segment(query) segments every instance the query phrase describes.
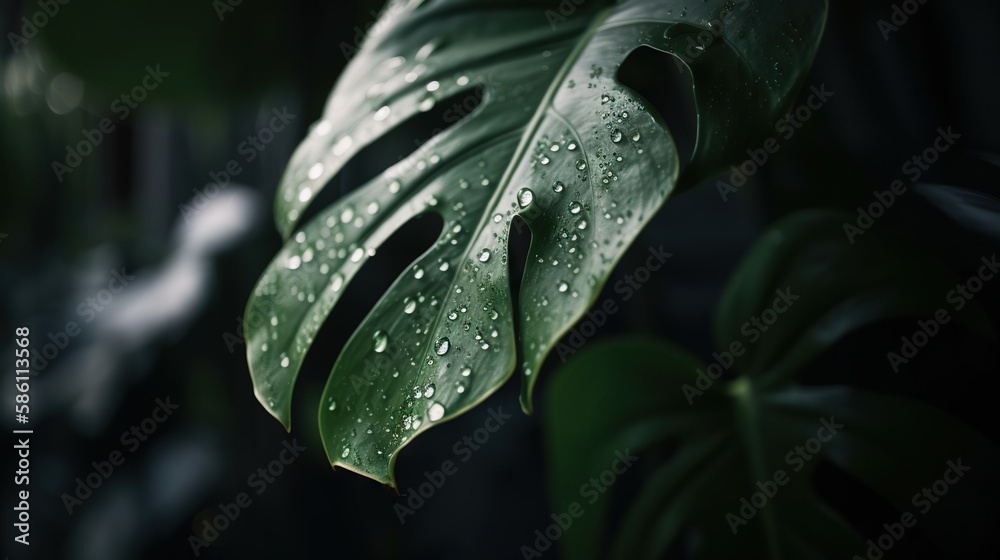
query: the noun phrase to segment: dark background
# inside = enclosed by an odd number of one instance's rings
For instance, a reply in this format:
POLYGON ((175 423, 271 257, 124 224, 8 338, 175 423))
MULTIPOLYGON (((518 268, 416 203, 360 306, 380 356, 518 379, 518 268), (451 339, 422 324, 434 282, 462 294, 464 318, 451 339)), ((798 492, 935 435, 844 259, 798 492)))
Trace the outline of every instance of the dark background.
MULTIPOLYGON (((31 549, 11 546, 10 522, 4 522, 4 549, 11 558, 189 558, 189 535, 202 535, 202 521, 244 491, 254 500, 202 555, 208 558, 262 557, 345 558, 516 558, 549 516, 541 416, 524 416, 517 405, 517 383, 509 383, 477 409, 428 433, 402 453, 396 467, 401 491, 419 484, 446 459, 457 460, 451 448, 499 407, 514 416, 403 526, 392 507, 404 500, 367 478, 329 468, 315 426, 315 405, 330 367, 351 331, 398 273, 434 239, 436 223, 411 223, 369 262, 316 342, 299 379, 290 435, 259 406, 253 394, 237 326, 252 286, 281 243, 270 219, 271 200, 285 163, 322 107, 346 61, 343 46, 354 47, 381 7, 379 2, 244 1, 220 20, 210 1, 181 0, 162 5, 141 2, 71 0, 24 46, 0 42, 0 234, 0 323, 5 333, 28 325, 37 350, 69 320, 81 321, 75 308, 106 285, 111 270, 125 269, 137 278, 38 373, 32 383, 31 549), (241 158, 237 147, 281 106, 297 116, 195 219, 210 241, 185 234, 185 209, 229 160, 241 158), (159 397, 181 406, 70 516, 60 498, 121 445, 120 434, 149 416, 159 397), (51 166, 106 116, 118 124, 80 165, 58 181, 51 166), (115 98, 139 84, 147 65, 158 65, 170 75, 120 123, 111 108, 115 98), (278 457, 284 441, 295 439, 308 449, 258 496, 246 477, 278 457), (234 223, 208 218, 212 207, 234 223)), ((952 126, 963 138, 925 180, 993 187, 997 174, 972 156, 1000 153, 997 109, 1000 6, 991 1, 930 1, 885 42, 875 22, 891 14, 891 1, 833 1, 825 37, 805 86, 825 84, 835 94, 750 183, 723 203, 712 182, 671 199, 620 263, 608 286, 641 263, 649 246, 663 246, 675 255, 599 334, 656 333, 706 356, 711 352, 710 325, 715 302, 732 268, 769 222, 796 209, 823 205, 852 210, 900 176, 900 164, 932 143, 938 127, 952 126)), ((981 380, 995 377, 997 352, 954 331, 937 347, 961 352, 925 353, 893 390, 935 403, 997 438, 992 406, 981 380)), ((689 142, 693 116, 674 92, 682 80, 672 63, 646 56, 662 70, 630 74, 628 82, 651 98, 681 139, 689 142)), ((862 385, 865 370, 912 322, 855 333, 854 353, 832 355, 816 368, 816 378, 845 370, 862 385)), ((930 224, 915 195, 907 195, 884 226, 904 228, 958 268, 981 248, 956 247, 930 224)), ((337 178, 340 194, 405 154, 412 141, 443 125, 430 119, 337 178)), ((34 2, 4 1, 0 14, 3 33, 22 33, 22 17, 42 9, 34 2)), ((871 498, 835 504, 875 528, 889 516, 871 498)), ((894 558, 939 557, 916 534, 894 558)), ((846 484, 832 476, 820 480, 822 493, 835 501, 846 484)), ((982 301, 994 311, 996 287, 989 286, 982 301)))

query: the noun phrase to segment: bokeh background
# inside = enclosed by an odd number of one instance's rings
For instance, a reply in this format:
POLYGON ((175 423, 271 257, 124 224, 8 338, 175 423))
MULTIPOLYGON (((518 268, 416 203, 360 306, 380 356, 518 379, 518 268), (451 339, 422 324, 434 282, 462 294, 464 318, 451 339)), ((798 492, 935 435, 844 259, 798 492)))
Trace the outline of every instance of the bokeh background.
MULTIPOLYGON (((370 260, 317 340, 300 377, 290 435, 259 406, 253 395, 238 324, 253 284, 281 243, 269 217, 275 186, 295 146, 319 117, 330 89, 382 5, 372 0, 326 2, 177 0, 169 3, 67 0, 34 35, 22 20, 44 9, 35 1, 5 0, 0 8, 0 167, 0 333, 28 325, 36 351, 50 340, 61 347, 53 358, 35 364, 32 385, 31 549, 14 548, 10 522, 3 523, 5 555, 14 558, 122 559, 191 557, 190 535, 204 536, 202 521, 244 491, 254 500, 201 555, 208 558, 516 558, 550 514, 540 415, 524 416, 517 407, 517 383, 509 383, 479 408, 430 432, 403 451, 396 467, 401 490, 419 484, 446 459, 456 459, 452 447, 500 408, 514 416, 402 525, 393 506, 405 502, 391 490, 357 475, 329 469, 315 426, 315 405, 330 367, 351 331, 398 273, 434 239, 437 222, 411 223, 370 260), (258 496, 247 477, 274 460, 293 438, 307 449, 258 496), (126 460, 69 514, 63 499, 117 449, 126 460), (180 407, 133 450, 121 438, 167 398, 180 407), (53 170, 104 118, 115 125, 70 172, 53 170), (141 83, 150 66, 168 74, 125 116, 115 100, 141 83), (268 126, 275 109, 295 116, 247 161, 246 140, 268 126), (123 270, 135 279, 91 314, 79 310, 123 270), (235 158, 243 169, 219 192, 205 186, 235 158), (65 334, 67 320, 81 325, 77 335, 65 334)), ((828 28, 806 86, 823 84, 835 94, 740 192, 722 201, 712 181, 668 201, 619 265, 609 285, 643 261, 648 247, 662 245, 675 255, 602 329, 597 338, 619 333, 655 333, 709 356, 711 314, 730 271, 768 223, 796 209, 821 205, 852 209, 898 177, 901 163, 931 143, 939 126, 952 126, 963 139, 924 180, 992 188, 998 175, 980 156, 1000 153, 1000 113, 997 108, 1000 5, 988 0, 929 2, 886 42, 876 23, 891 14, 891 1, 832 1, 828 28)), ((954 331, 938 347, 962 350, 927 356, 900 381, 900 392, 933 402, 996 438, 996 422, 981 380, 996 375, 997 350, 954 331)), ((674 64, 642 54, 629 79, 662 112, 682 143, 691 143, 694 117, 674 64)), ((340 175, 330 190, 342 194, 414 149, 414 142, 444 124, 431 115, 340 175)), ((831 357, 822 367, 851 370, 863 382, 865 366, 898 336, 885 328, 853 335, 871 348, 831 357)), ((909 196, 885 222, 908 226, 945 259, 962 253, 923 221, 916 196, 909 196)), ((895 558, 935 557, 935 551, 916 534, 895 558)), ((989 310, 997 310, 993 286, 982 300, 989 310)), ((829 479, 822 491, 835 499, 838 481, 829 479)), ((0 389, 7 403, 14 393, 7 382, 0 389)), ((6 483, 4 504, 13 502, 13 487, 6 483)), ((865 512, 865 503, 841 506, 865 512)))

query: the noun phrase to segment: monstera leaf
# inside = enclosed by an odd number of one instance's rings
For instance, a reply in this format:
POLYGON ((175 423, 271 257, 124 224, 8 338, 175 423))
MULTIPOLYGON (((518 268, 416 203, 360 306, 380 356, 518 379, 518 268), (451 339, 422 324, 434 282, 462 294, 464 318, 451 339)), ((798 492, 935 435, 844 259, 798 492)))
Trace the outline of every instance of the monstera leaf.
MULTIPOLYGON (((792 375, 857 327, 890 317, 933 315, 952 283, 931 262, 898 242, 872 235, 852 246, 840 227, 851 217, 807 212, 782 222, 761 240, 735 275, 718 309, 715 352, 710 366, 671 344, 649 339, 621 339, 595 345, 574 357, 553 379, 546 414, 556 512, 566 512, 573 502, 586 509, 562 538, 567 558, 664 558, 671 545, 697 559, 744 557, 773 559, 868 558, 869 540, 880 535, 862 535, 818 496, 813 485, 815 469, 824 459, 881 494, 893 506, 914 516, 923 534, 964 559, 990 538, 969 528, 970 518, 962 511, 988 511, 1000 493, 987 476, 1000 462, 1000 450, 970 428, 931 407, 909 400, 845 386, 799 386, 792 375), (602 547, 610 493, 595 501, 581 495, 581 485, 608 469, 617 453, 633 455, 648 477, 606 553, 602 547), (962 476, 952 491, 963 495, 933 503, 933 524, 913 498, 954 466, 962 476), (656 463, 657 454, 672 450, 667 460, 656 463)), ((873 375, 893 375, 886 362, 867 364, 873 375)), ((994 512, 983 526, 998 522, 994 512)), ((899 522, 901 514, 884 522, 899 522)))
POLYGON ((400 448, 434 423, 448 420, 482 401, 511 375, 521 350, 522 407, 531 410, 530 394, 540 365, 558 338, 589 308, 622 253, 678 183, 678 151, 662 119, 641 97, 618 81, 617 69, 631 52, 643 46, 682 55, 692 74, 698 114, 698 144, 685 176, 693 182, 735 161, 789 105, 813 57, 826 13, 825 0, 663 1, 583 2, 431 0, 391 3, 335 87, 324 115, 294 154, 277 194, 276 220, 288 242, 265 271, 248 304, 246 317, 270 317, 267 321, 245 321, 248 357, 257 398, 287 427, 295 375, 318 330, 367 258, 395 231, 418 213, 437 213, 445 222, 438 241, 397 279, 350 338, 331 371, 320 407, 320 429, 331 462, 394 486, 392 464, 400 448), (301 224, 316 195, 358 152, 439 101, 481 90, 482 101, 472 114, 439 133, 393 167, 301 224), (506 247, 512 220, 519 215, 530 226, 532 238, 517 310, 512 305, 506 247))

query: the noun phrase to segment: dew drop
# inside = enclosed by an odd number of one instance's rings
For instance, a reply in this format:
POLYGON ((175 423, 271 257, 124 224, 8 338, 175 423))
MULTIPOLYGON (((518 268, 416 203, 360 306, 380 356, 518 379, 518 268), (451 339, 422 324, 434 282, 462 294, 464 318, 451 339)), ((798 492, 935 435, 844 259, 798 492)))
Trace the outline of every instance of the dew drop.
POLYGON ((445 355, 448 351, 450 346, 450 342, 448 338, 440 338, 435 344, 435 352, 439 355, 445 355))
POLYGON ((345 448, 342 453, 341 456, 343 458, 347 458, 350 453, 350 448, 345 448))
POLYGON ((335 273, 332 278, 330 287, 331 291, 336 292, 342 287, 344 280, 343 276, 339 273, 335 273))
MULTIPOLYGON (((308 171, 308 177, 313 180, 318 179, 322 174, 325 166, 321 163, 316 163, 312 165, 308 171)), ((300 201, 302 198, 302 194, 300 194, 300 201)), ((306 201, 310 196, 306 196, 306 201)))
POLYGON ((335 144, 332 150, 334 155, 340 156, 347 152, 353 144, 353 139, 349 136, 344 136, 335 144))
POLYGON ((569 206, 569 210, 571 214, 579 214, 582 210, 582 204, 578 201, 572 201, 569 206))
POLYGON ((418 108, 421 112, 425 112, 429 111, 434 107, 435 101, 434 97, 428 93, 420 100, 418 104, 418 108))
POLYGON ((428 412, 428 419, 433 422, 439 420, 444 416, 445 410, 444 406, 439 403, 434 402, 431 406, 428 412))
POLYGON ((558 291, 561 292, 566 292, 568 289, 568 284, 565 282, 560 282, 558 286, 558 291))
POLYGON ((518 191, 517 196, 517 202, 521 208, 526 208, 532 203, 534 195, 533 191, 527 188, 523 188, 518 191))
POLYGON ((329 133, 332 127, 331 122, 323 120, 316 124, 315 128, 313 129, 313 133, 319 136, 323 136, 329 133))
POLYGON ((429 398, 433 396, 436 390, 436 387, 434 383, 429 383, 431 384, 426 385, 423 392, 423 396, 429 398))
POLYGON ((297 255, 292 255, 288 260, 286 267, 292 270, 298 269, 301 265, 301 258, 297 255))
POLYGON ((386 119, 390 115, 391 109, 389 106, 383 106, 375 112, 373 117, 375 121, 382 121, 386 119))
POLYGON ((553 185, 553 191, 556 193, 562 193, 565 187, 564 184, 560 181, 556 181, 553 185))
POLYGON ((461 375, 464 377, 468 377, 470 376, 472 372, 471 368, 466 367, 461 370, 461 375))
POLYGON ((576 162, 576 168, 579 170, 585 170, 587 166, 586 162, 582 159, 578 159, 576 162))
POLYGON ((424 271, 422 268, 418 268, 415 272, 414 274, 414 278, 417 279, 421 279, 424 275, 424 271))
POLYGON ((490 259, 491 253, 488 249, 483 249, 480 253, 478 259, 479 257, 479 261, 484 263, 488 261, 490 259))
POLYGON ((329 400, 328 410, 333 412, 336 408, 336 401, 331 397, 329 400))
POLYGON ((405 304, 404 309, 404 313, 408 314, 412 314, 415 310, 416 306, 416 301, 414 300, 410 300, 405 304))
POLYGON ((386 350, 388 343, 388 336, 383 332, 379 330, 374 333, 373 338, 373 343, 375 352, 380 353, 384 352, 386 350))
POLYGON ((614 129, 611 134, 611 138, 612 142, 617 143, 621 141, 623 137, 623 132, 619 129, 614 129))

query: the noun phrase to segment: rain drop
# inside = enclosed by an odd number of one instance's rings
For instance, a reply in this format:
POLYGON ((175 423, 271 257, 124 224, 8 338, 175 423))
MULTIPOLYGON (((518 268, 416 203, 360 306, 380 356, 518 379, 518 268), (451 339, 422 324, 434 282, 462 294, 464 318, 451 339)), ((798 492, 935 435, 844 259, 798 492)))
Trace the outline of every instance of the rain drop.
POLYGON ((518 191, 517 196, 517 202, 521 208, 526 208, 532 203, 534 195, 530 189, 526 188, 523 188, 518 191))
POLYGON ((349 150, 353 143, 352 137, 348 136, 344 136, 334 145, 333 150, 333 154, 338 156, 342 155, 349 150))
POLYGON ((435 352, 439 355, 444 355, 448 352, 450 345, 449 338, 440 338, 435 344, 435 352))
POLYGON ((445 408, 439 403, 434 402, 431 406, 428 412, 428 419, 433 422, 439 420, 443 417, 445 412, 445 408))
POLYGON ((376 331, 373 336, 373 340, 374 348, 375 352, 380 353, 384 352, 387 347, 388 343, 388 336, 381 331, 376 331))

